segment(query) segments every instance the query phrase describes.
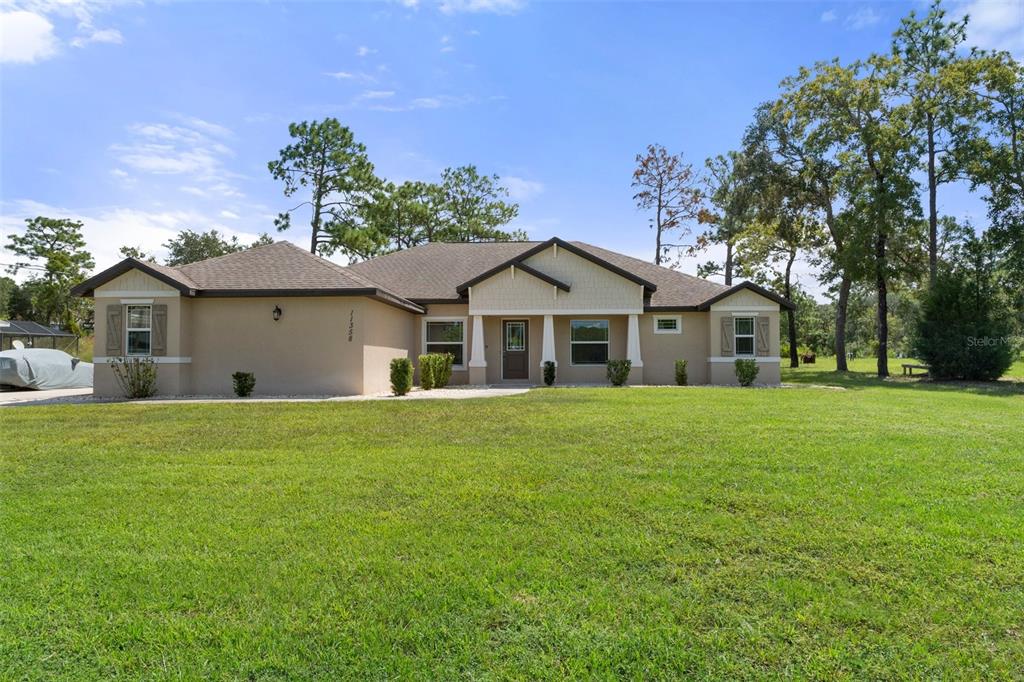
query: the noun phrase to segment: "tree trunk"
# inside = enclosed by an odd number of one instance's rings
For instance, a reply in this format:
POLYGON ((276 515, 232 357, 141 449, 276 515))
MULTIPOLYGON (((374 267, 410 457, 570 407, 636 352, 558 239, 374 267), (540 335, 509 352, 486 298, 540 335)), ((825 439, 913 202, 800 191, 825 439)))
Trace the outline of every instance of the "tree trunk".
POLYGON ((847 357, 845 340, 847 315, 849 298, 852 282, 850 278, 844 274, 841 280, 836 309, 835 344, 837 371, 848 371, 847 357))
MULTIPOLYGON (((790 367, 795 368, 799 367, 799 363, 797 345, 797 332, 795 316, 795 311, 792 309, 788 309, 788 331, 789 349, 790 367)), ((796 250, 790 250, 789 257, 785 272, 785 280, 784 285, 785 297, 791 301, 791 270, 796 257, 796 250)))
POLYGON ((929 239, 928 248, 929 270, 929 281, 930 287, 934 287, 937 273, 938 228, 937 223, 937 184, 935 163, 936 159, 935 140, 935 129, 934 114, 930 113, 927 116, 927 135, 929 210, 929 239))
POLYGON ((875 247, 877 304, 878 345, 877 360, 877 373, 880 378, 889 377, 888 364, 888 317, 887 294, 887 281, 885 269, 886 249, 886 234, 884 229, 879 229, 876 239, 875 247))
POLYGON ((661 219, 663 207, 662 200, 662 188, 659 183, 658 192, 658 197, 656 211, 656 253, 654 261, 655 265, 660 265, 662 257, 662 219, 661 219))
POLYGON ((724 271, 725 283, 727 286, 731 286, 733 277, 733 245, 731 241, 726 241, 727 251, 724 271))

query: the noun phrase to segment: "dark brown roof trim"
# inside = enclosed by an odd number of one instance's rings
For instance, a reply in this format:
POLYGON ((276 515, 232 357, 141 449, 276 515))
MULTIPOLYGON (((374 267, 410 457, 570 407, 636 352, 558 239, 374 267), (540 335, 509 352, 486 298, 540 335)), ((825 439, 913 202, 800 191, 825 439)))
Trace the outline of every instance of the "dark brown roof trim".
POLYGON ((71 295, 79 297, 89 297, 93 295, 95 288, 133 269, 137 269, 174 288, 184 295, 189 296, 195 296, 196 289, 190 287, 184 283, 173 278, 161 271, 152 267, 143 261, 132 258, 127 258, 122 261, 75 286, 71 290, 71 295))
POLYGON ((675 306, 671 305, 659 306, 644 305, 644 312, 649 313, 687 312, 697 312, 700 308, 695 305, 691 305, 675 306))
POLYGON ((464 305, 468 303, 468 298, 464 296, 452 298, 409 298, 408 300, 415 304, 422 306, 428 305, 453 304, 460 304, 464 305))
POLYGON ((587 251, 557 237, 554 237, 522 253, 509 262, 520 262, 555 245, 602 267, 635 283, 643 285, 649 292, 657 291, 657 285, 629 271, 619 267, 587 251))
POLYGON ((200 298, 232 298, 255 297, 368 297, 393 306, 415 313, 425 313, 425 308, 376 288, 341 288, 329 289, 315 288, 313 289, 205 289, 197 291, 195 295, 200 298))
POLYGON ((698 306, 698 310, 708 310, 715 303, 743 289, 748 289, 777 303, 784 308, 792 310, 796 310, 796 306, 789 300, 767 289, 748 281, 745 281, 724 291, 705 301, 698 306))
POLYGON ((477 284, 511 267, 515 267, 539 279, 555 286, 564 291, 570 291, 570 285, 560 281, 524 263, 517 261, 515 262, 507 261, 487 271, 458 286, 455 290, 461 294, 469 289, 468 288, 477 284))

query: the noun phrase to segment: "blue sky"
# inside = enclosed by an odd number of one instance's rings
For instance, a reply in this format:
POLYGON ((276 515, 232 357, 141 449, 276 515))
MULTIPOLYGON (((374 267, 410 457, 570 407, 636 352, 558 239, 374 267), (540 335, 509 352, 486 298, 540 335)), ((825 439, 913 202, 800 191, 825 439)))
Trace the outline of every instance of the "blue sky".
MULTIPOLYGON (((443 167, 470 163, 504 178, 521 208, 516 225, 535 238, 579 239, 650 259, 654 236, 631 200, 630 178, 636 154, 653 141, 685 154, 693 164, 736 147, 756 105, 774 95, 778 82, 804 64, 835 57, 848 61, 885 48, 901 16, 921 3, 802 2, 798 3, 557 3, 520 0, 457 0, 379 3, 133 3, 38 0, 0 3, 3 38, 0 44, 0 236, 20 230, 23 218, 38 214, 80 217, 99 268, 118 261, 117 248, 128 243, 154 251, 179 229, 216 229, 248 239, 273 230, 272 217, 288 204, 265 166, 287 142, 288 122, 336 116, 365 144, 379 174, 391 180, 436 179, 443 167)), ((978 1, 949 5, 976 17, 972 39, 981 46, 1024 50, 1024 4, 978 1)), ((943 211, 983 223, 984 209, 960 187, 942 194, 943 211)), ((307 237, 298 221, 283 237, 305 245, 307 237)), ((814 279, 805 265, 800 276, 810 286, 814 279)))

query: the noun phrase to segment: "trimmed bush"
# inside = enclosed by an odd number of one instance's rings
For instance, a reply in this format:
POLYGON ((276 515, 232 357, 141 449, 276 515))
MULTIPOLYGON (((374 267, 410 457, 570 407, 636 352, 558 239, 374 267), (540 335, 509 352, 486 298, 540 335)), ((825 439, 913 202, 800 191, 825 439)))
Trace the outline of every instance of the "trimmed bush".
POLYGON ((448 385, 451 378, 454 356, 449 353, 432 353, 419 356, 420 383, 422 390, 429 390, 433 388, 442 388, 448 385))
POLYGON ((759 372, 759 368, 755 360, 751 359, 737 359, 735 362, 735 370, 736 376, 741 386, 747 387, 752 385, 756 378, 759 372))
POLYGON ((543 380, 546 386, 552 386, 556 378, 556 364, 552 361, 545 361, 543 367, 543 380))
POLYGON ((425 354, 418 357, 418 364, 420 376, 420 386, 422 390, 430 390, 434 387, 433 378, 434 365, 429 354, 425 354))
POLYGON ((631 361, 627 359, 625 360, 609 360, 607 363, 607 377, 613 386, 621 386, 625 384, 628 379, 631 368, 631 361))
POLYGON ((127 398, 132 399, 146 398, 155 394, 157 378, 157 365, 151 357, 116 357, 111 359, 110 365, 116 380, 127 398))
POLYGON ((684 386, 688 384, 688 374, 687 370, 688 364, 687 360, 675 360, 675 380, 677 385, 684 386))
POLYGON ((394 395, 399 396, 405 395, 411 390, 413 378, 413 366, 410 358, 401 357, 390 360, 390 384, 394 395))
POLYGON ((454 355, 450 353, 442 353, 438 354, 432 354, 437 358, 434 373, 434 388, 444 388, 449 384, 451 379, 454 360, 454 355))
POLYGON ((249 372, 236 372, 232 374, 234 393, 239 397, 248 397, 252 392, 255 386, 255 377, 253 373, 249 372))

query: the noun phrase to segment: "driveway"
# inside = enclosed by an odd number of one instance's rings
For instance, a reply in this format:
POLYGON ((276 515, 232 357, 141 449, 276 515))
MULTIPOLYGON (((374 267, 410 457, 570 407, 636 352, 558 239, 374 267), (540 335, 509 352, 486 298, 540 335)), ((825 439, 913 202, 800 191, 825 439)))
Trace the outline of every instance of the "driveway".
POLYGON ((0 391, 0 407, 19 404, 34 404, 82 396, 91 396, 93 388, 77 388, 75 389, 29 390, 0 391))

